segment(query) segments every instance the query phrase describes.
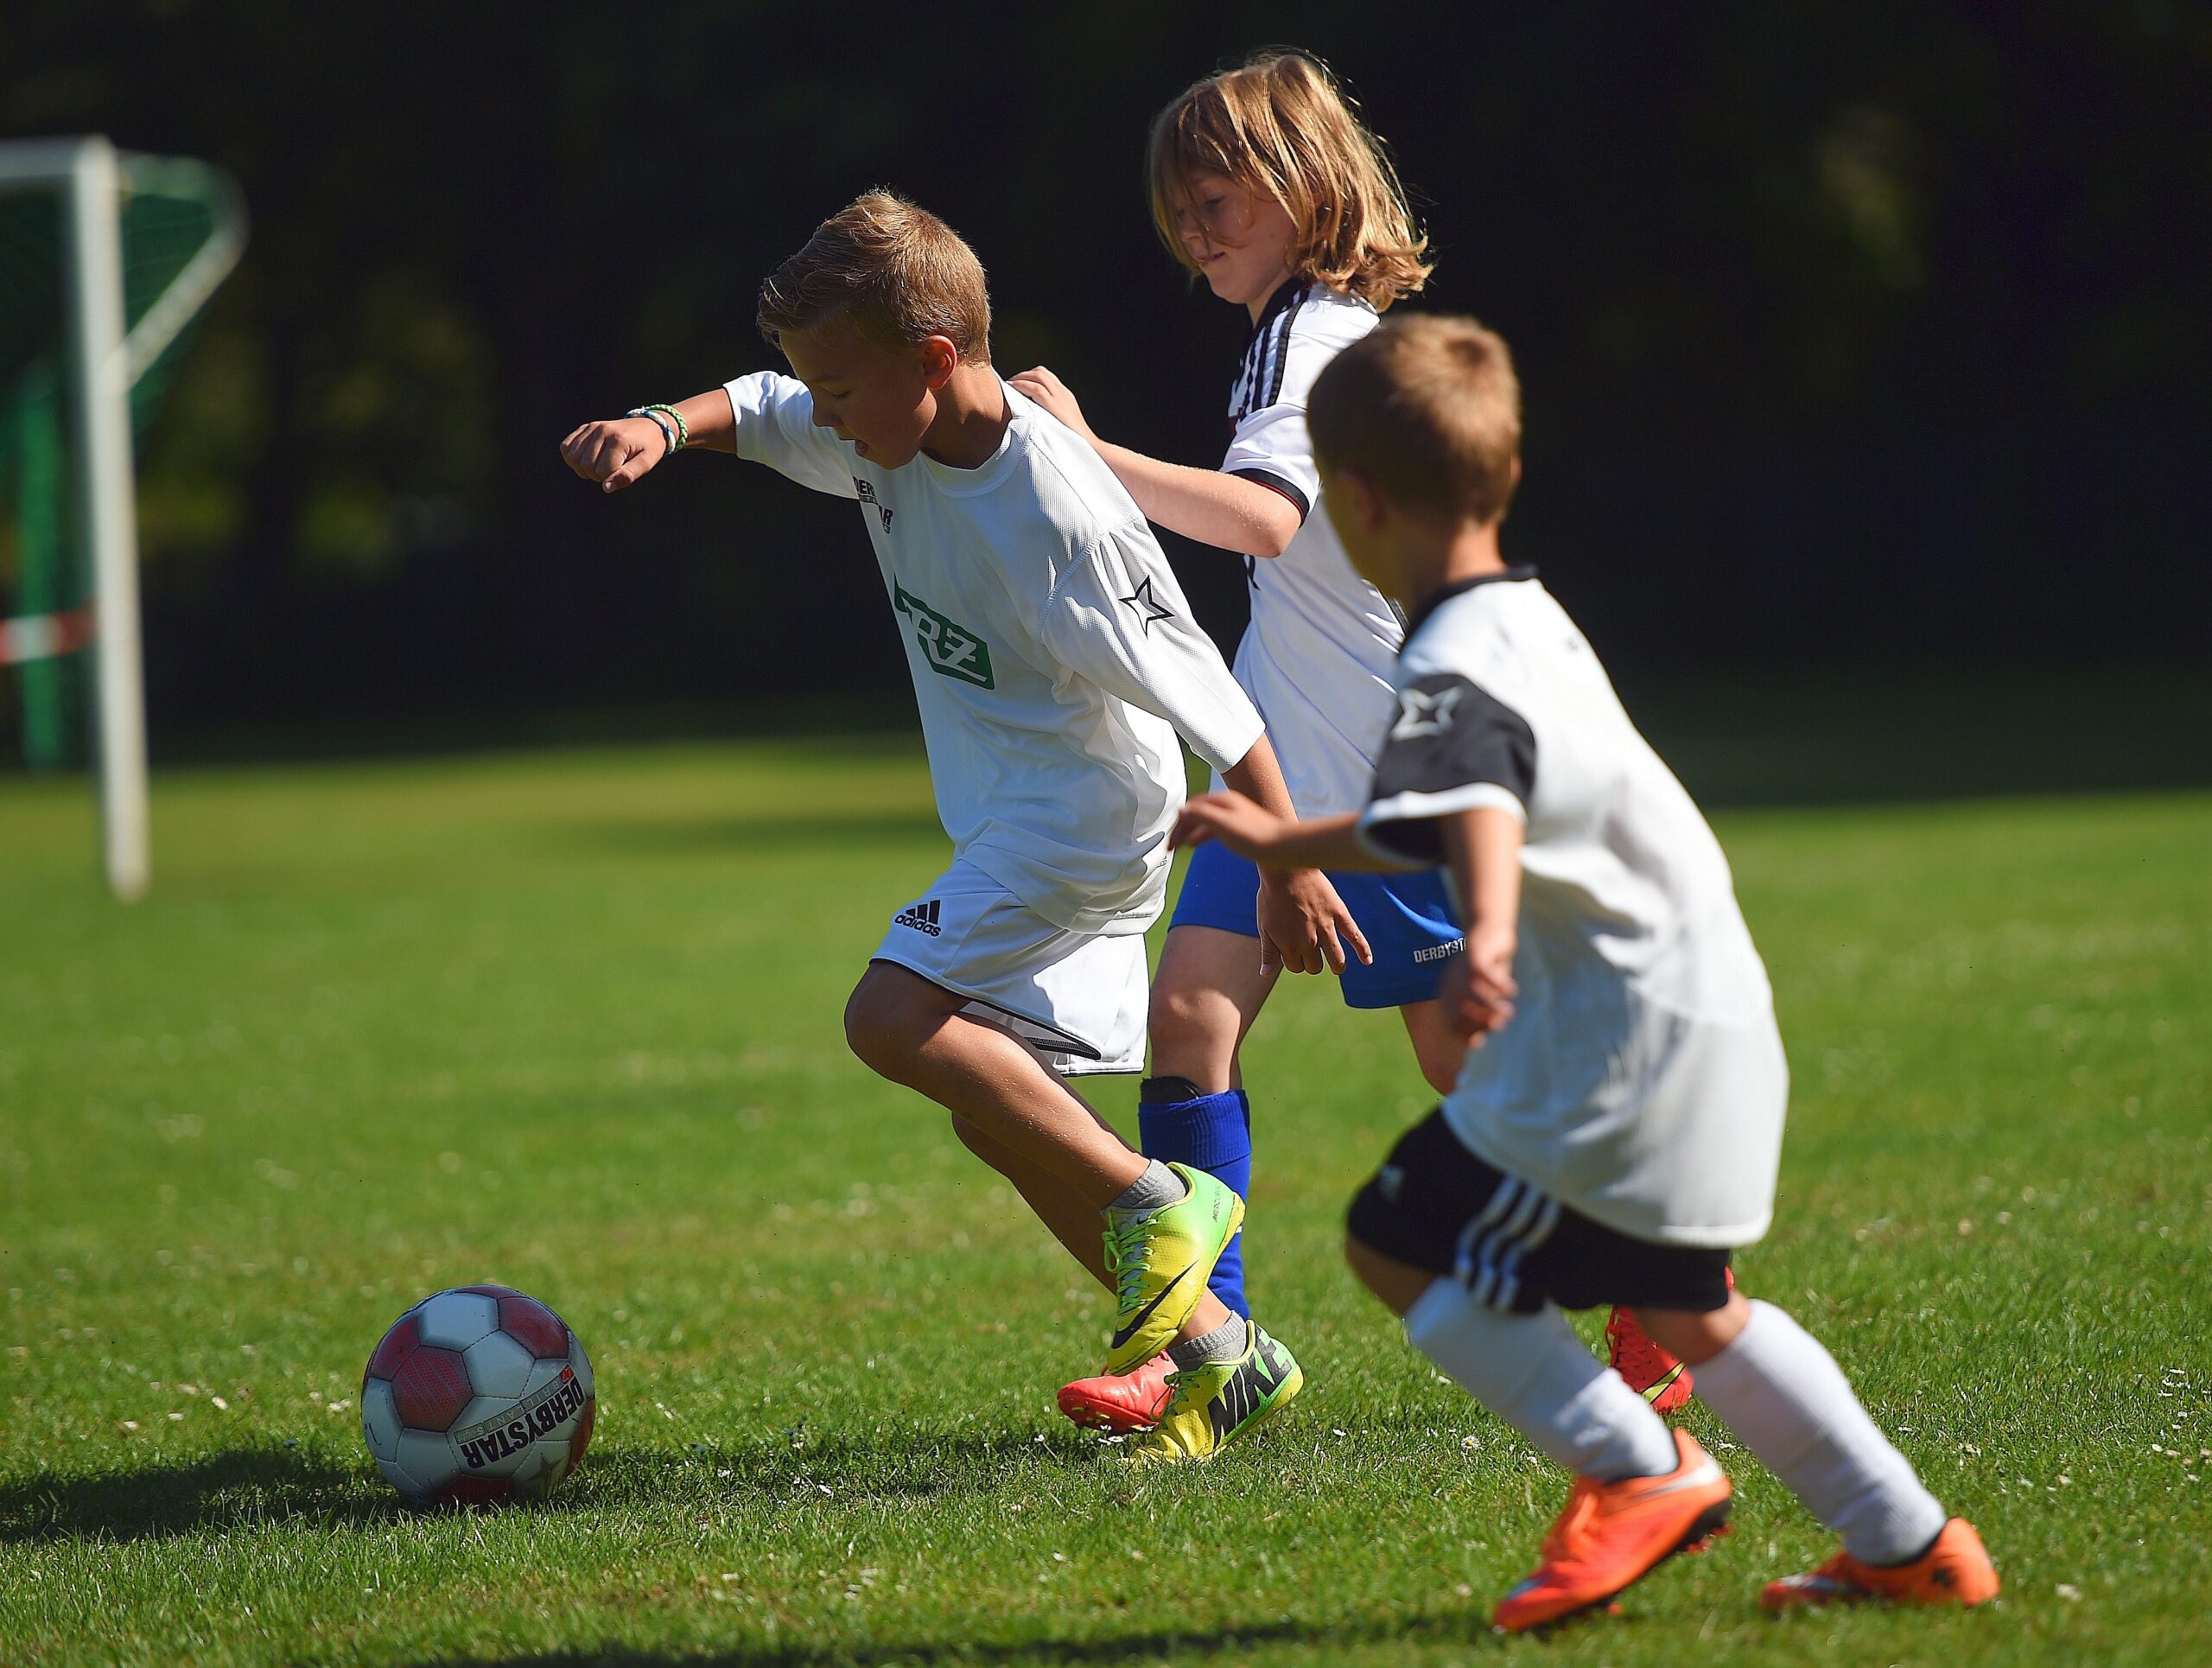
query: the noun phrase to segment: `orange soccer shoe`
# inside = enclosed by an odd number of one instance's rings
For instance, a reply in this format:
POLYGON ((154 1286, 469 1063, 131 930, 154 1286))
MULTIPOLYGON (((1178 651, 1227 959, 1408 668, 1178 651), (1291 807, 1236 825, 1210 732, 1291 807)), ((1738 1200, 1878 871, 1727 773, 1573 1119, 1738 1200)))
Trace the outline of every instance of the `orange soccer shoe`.
POLYGON ((1907 1603, 1978 1605, 1997 1596, 2000 1581, 1974 1527, 1964 1518, 1949 1518, 1928 1551, 1909 1563, 1887 1567, 1869 1565, 1840 1550, 1816 1569, 1770 1582, 1761 1593, 1760 1604, 1769 1611, 1878 1598, 1907 1603))
POLYGON ((1680 1429, 1675 1431, 1679 1466, 1669 1474, 1605 1483, 1578 1477, 1562 1512, 1544 1542, 1542 1563, 1499 1603, 1492 1617, 1496 1627, 1512 1633, 1541 1627, 1608 1602, 1663 1561, 1679 1552, 1701 1550, 1713 1536, 1726 1532, 1732 1504, 1732 1485, 1693 1436, 1680 1429))
POLYGON ((1650 1340, 1630 1309, 1616 1307, 1611 1312, 1605 1327, 1609 1364, 1631 1389, 1641 1394, 1656 1412, 1668 1413, 1682 1407, 1693 1395, 1694 1380, 1688 1366, 1650 1340))
POLYGON ((1077 1425, 1125 1435, 1149 1429, 1159 1423, 1174 1394, 1167 1377, 1175 1368, 1164 1350, 1140 1365, 1128 1374, 1100 1376, 1069 1383, 1058 1391, 1058 1404, 1061 1411, 1077 1425))

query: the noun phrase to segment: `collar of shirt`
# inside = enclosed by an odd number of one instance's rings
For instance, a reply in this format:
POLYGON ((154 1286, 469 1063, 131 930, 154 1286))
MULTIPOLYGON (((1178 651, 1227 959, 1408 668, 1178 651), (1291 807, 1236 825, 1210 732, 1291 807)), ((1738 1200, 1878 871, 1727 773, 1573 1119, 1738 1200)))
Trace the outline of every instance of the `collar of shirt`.
POLYGON ((1535 564, 1519 564, 1507 567, 1501 571, 1477 576, 1441 588, 1423 601, 1408 620, 1405 640, 1409 642, 1414 635, 1440 606, 1452 598, 1481 586, 1493 583, 1532 581, 1538 576, 1535 564))

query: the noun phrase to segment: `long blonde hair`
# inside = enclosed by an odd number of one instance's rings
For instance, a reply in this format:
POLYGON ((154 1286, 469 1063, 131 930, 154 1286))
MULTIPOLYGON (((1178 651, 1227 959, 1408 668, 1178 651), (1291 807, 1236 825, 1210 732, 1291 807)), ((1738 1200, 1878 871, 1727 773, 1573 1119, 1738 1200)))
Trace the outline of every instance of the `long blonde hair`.
POLYGON ((1275 48, 1255 53, 1244 64, 1197 81, 1163 109, 1153 124, 1147 155, 1151 207, 1156 230, 1180 264, 1197 271, 1178 232, 1179 211, 1186 207, 1188 175, 1196 169, 1217 173, 1275 199, 1289 214, 1296 232, 1291 259, 1294 271, 1363 299, 1380 311, 1422 288, 1434 264, 1423 258, 1428 241, 1414 223, 1400 182, 1381 141, 1362 124, 1325 65, 1301 51, 1275 48))

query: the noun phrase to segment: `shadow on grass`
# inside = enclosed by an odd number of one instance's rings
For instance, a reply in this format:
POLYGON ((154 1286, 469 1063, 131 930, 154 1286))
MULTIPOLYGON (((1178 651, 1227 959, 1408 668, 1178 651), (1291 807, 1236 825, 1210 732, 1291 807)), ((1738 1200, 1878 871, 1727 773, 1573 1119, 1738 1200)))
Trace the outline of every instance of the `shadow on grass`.
MULTIPOLYGON (((594 1452, 575 1482, 540 1506, 482 1508, 558 1514, 748 1501, 772 1511, 796 1505, 821 1508, 865 1499, 918 1500, 979 1487, 1027 1471, 1098 1463, 1087 1442, 1072 1436, 1048 1445, 1011 1433, 905 1433, 897 1440, 836 1436, 791 1442, 785 1437, 676 1454, 650 1448, 594 1452)), ((369 1528, 416 1515, 376 1477, 365 1455, 355 1464, 282 1448, 255 1448, 182 1463, 77 1475, 44 1475, 0 1486, 0 1545, 85 1538, 124 1542, 276 1525, 369 1528)))
POLYGON ((343 1465, 302 1450, 268 1448, 236 1450, 192 1462, 84 1475, 38 1477, 0 1487, 0 1544, 35 1543, 81 1537, 130 1541, 286 1522, 360 1527, 386 1523, 406 1509, 360 1466, 343 1465))
POLYGON ((998 1641, 985 1639, 917 1640, 844 1645, 799 1641, 744 1646, 713 1653, 582 1649, 495 1658, 441 1658, 419 1660, 412 1668, 933 1668, 933 1665, 1104 1664, 1171 1661, 1199 1655, 1236 1657, 1243 1651, 1273 1644, 1347 1647, 1382 1644, 1452 1643, 1471 1648, 1491 1642, 1491 1634, 1480 1612, 1471 1607, 1465 1616, 1394 1619, 1351 1618, 1329 1624, 1286 1622, 1211 1631, 1154 1631, 1093 1638, 1058 1638, 998 1641))

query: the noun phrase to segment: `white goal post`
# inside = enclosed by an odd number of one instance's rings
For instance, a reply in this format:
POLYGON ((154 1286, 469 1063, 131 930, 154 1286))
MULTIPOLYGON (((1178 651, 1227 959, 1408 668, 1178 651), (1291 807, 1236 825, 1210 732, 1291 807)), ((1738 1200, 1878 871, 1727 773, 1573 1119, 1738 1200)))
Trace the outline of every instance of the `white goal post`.
POLYGON ((227 178, 201 164, 175 159, 121 156, 104 136, 89 137, 0 142, 0 189, 49 189, 59 194, 68 370, 74 426, 73 453, 80 527, 90 557, 99 780, 105 873, 114 894, 125 901, 143 896, 150 881, 145 726, 130 392, 235 264, 244 244, 244 211, 227 178), (121 204, 126 188, 161 192, 167 184, 219 202, 213 233, 126 335, 121 204))

